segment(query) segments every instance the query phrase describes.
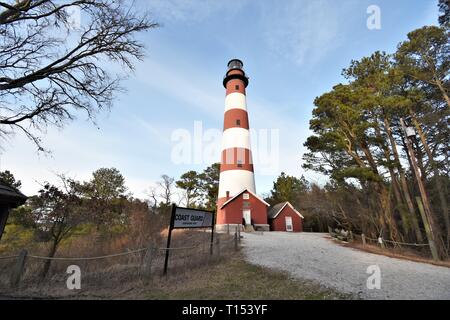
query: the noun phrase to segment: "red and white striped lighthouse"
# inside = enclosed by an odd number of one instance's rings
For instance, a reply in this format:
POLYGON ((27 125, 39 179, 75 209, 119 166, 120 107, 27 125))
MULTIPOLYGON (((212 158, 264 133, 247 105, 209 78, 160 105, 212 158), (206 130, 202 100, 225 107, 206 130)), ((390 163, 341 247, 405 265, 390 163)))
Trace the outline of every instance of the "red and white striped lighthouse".
POLYGON ((217 227, 219 231, 225 225, 248 225, 268 227, 267 220, 267 204, 256 195, 254 172, 250 140, 249 121, 246 99, 246 88, 249 82, 244 70, 242 60, 234 59, 228 63, 228 70, 222 84, 226 89, 224 124, 222 143, 222 150, 217 209, 217 227))

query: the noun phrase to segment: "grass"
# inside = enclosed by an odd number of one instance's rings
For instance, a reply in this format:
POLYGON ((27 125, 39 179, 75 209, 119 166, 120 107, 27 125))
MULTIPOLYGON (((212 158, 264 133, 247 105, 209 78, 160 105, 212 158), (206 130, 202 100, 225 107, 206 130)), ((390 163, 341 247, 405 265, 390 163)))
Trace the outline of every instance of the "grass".
POLYGON ((287 274, 274 271, 250 264, 245 262, 240 253, 217 265, 212 266, 206 270, 202 269, 193 270, 186 278, 179 282, 168 279, 165 281, 156 283, 143 295, 147 299, 200 299, 227 300, 242 299, 255 300, 259 299, 272 300, 308 300, 341 299, 350 299, 351 296, 340 293, 309 281, 303 281, 291 279, 287 274))
MULTIPOLYGON (((8 273, 0 274, 0 298, 23 299, 147 299, 161 300, 172 299, 227 300, 258 300, 312 300, 335 299, 351 299, 352 297, 324 287, 312 281, 293 279, 286 273, 275 271, 247 263, 240 251, 235 251, 233 237, 224 234, 216 235, 216 239, 220 238, 221 250, 214 249, 214 257, 209 254, 209 234, 204 232, 190 232, 178 230, 173 234, 173 247, 179 247, 202 244, 196 249, 171 252, 168 277, 162 276, 162 267, 164 260, 164 251, 157 251, 152 259, 152 279, 141 277, 142 258, 139 254, 108 259, 79 262, 82 273, 82 289, 75 291, 67 290, 66 283, 67 276, 66 269, 73 261, 54 261, 48 277, 42 281, 37 276, 42 268, 42 260, 28 259, 19 289, 10 289, 8 285, 8 273)), ((60 256, 91 256, 97 254, 123 252, 127 247, 137 248, 139 244, 117 236, 110 243, 111 247, 104 247, 102 242, 88 250, 89 237, 80 237, 66 248, 61 249, 60 256)), ((159 247, 164 246, 164 231, 157 237, 160 243, 154 243, 159 247)), ((10 261, 11 267, 15 261, 10 261)), ((3 267, 8 268, 3 262, 3 267)))

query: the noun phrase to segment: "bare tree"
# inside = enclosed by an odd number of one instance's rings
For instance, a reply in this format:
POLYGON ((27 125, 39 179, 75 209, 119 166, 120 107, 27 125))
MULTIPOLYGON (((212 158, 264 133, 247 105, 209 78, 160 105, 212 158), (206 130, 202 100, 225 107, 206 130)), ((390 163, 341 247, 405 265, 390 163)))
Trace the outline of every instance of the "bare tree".
POLYGON ((161 192, 160 197, 162 198, 163 202, 167 207, 171 204, 172 200, 174 183, 175 183, 175 179, 166 175, 162 175, 161 178, 162 180, 157 183, 159 188, 161 189, 161 192))
POLYGON ((95 114, 101 110, 108 110, 111 106, 115 93, 121 90, 120 83, 127 73, 133 70, 135 61, 144 58, 144 47, 135 37, 137 33, 157 27, 157 23, 152 22, 147 13, 137 12, 133 6, 134 2, 122 0, 13 0, 0 3, 0 137, 4 138, 10 133, 21 131, 35 143, 39 150, 44 151, 40 135, 51 125, 62 127, 66 121, 73 120, 79 111, 84 111, 89 119, 95 122, 95 114), (74 25, 71 12, 79 12, 82 23, 74 25), (122 72, 111 71, 110 63, 122 65, 122 72))
POLYGON ((147 202, 151 212, 154 214, 158 213, 157 212, 158 202, 158 192, 157 187, 150 187, 147 193, 148 199, 148 201, 147 202))

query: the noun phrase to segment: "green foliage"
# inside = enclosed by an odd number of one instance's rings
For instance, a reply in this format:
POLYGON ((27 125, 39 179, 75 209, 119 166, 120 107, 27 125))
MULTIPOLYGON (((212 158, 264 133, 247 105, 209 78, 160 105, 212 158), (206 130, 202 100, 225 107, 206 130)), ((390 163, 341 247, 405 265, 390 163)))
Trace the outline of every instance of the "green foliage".
POLYGON ((16 180, 14 176, 10 171, 6 170, 1 172, 0 173, 0 182, 9 186, 16 189, 20 189, 21 185, 21 181, 20 180, 16 180))
POLYGON ((107 227, 120 222, 127 218, 123 214, 123 207, 127 197, 125 193, 127 190, 124 177, 116 168, 102 168, 93 172, 91 180, 83 183, 72 181, 74 188, 81 200, 85 211, 93 214, 88 216, 89 220, 96 224, 98 230, 102 227, 107 227))
POLYGON ((439 17, 439 22, 441 26, 450 27, 450 4, 448 0, 439 0, 439 11, 441 15, 439 17))
POLYGON ((202 192, 204 200, 204 205, 207 210, 215 210, 217 201, 219 181, 220 171, 220 163, 215 163, 205 169, 200 175, 201 192, 202 192))
POLYGON ((266 200, 269 204, 274 205, 285 201, 289 201, 292 205, 297 206, 299 195, 303 193, 308 189, 308 184, 304 177, 298 178, 292 176, 286 175, 283 171, 273 184, 273 189, 271 190, 270 195, 266 200))
POLYGON ((19 224, 10 223, 6 225, 4 233, 2 237, 2 240, 0 244, 0 253, 3 252, 10 253, 15 252, 19 249, 26 248, 33 244, 35 237, 35 232, 32 228, 28 228, 24 226, 19 224))
POLYGON ((122 174, 115 168, 102 168, 93 172, 91 181, 90 181, 84 185, 84 192, 86 196, 93 198, 101 199, 106 201, 116 199, 124 195, 127 189, 125 185, 125 180, 122 174))
MULTIPOLYGON (((308 152, 303 155, 303 167, 330 176, 332 189, 314 193, 314 197, 325 196, 332 200, 331 206, 322 212, 332 211, 333 221, 362 229, 369 228, 374 234, 381 229, 392 237, 411 237, 409 230, 417 218, 417 209, 409 200, 419 193, 411 171, 404 135, 400 125, 400 119, 410 119, 416 130, 416 139, 412 138, 420 172, 430 195, 440 195, 431 198, 437 221, 445 222, 447 233, 446 240, 450 244, 450 223, 448 215, 448 192, 441 176, 448 176, 449 168, 447 160, 450 113, 449 83, 450 51, 448 20, 449 1, 440 1, 442 27, 428 26, 410 32, 394 54, 377 51, 367 57, 351 61, 349 67, 343 70, 342 75, 349 81, 345 84, 338 84, 329 92, 323 94, 315 99, 310 128, 313 133, 305 142, 308 152), (364 214, 354 217, 350 203, 358 201, 358 210, 364 214), (398 229, 404 227, 401 235, 398 229)), ((419 227, 416 222, 414 238, 421 239, 419 227)), ((434 232, 439 235, 439 225, 434 232)))
POLYGON ((189 171, 181 175, 180 179, 176 183, 177 187, 185 191, 184 192, 187 207, 191 207, 196 208, 196 201, 200 196, 199 192, 198 192, 201 187, 201 183, 199 174, 195 171, 189 171))
POLYGON ((450 52, 449 35, 449 31, 435 26, 427 26, 413 31, 408 34, 408 40, 400 44, 396 56, 396 60, 403 71, 414 80, 420 81, 425 85, 429 84, 436 85, 438 81, 443 82, 447 79, 450 64, 449 57, 450 52))

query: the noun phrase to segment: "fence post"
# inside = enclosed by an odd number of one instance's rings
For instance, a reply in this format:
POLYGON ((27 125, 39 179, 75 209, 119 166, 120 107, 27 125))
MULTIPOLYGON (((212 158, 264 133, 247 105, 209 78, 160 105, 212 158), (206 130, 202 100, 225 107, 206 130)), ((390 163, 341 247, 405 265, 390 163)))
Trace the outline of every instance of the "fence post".
POLYGON ((353 235, 352 231, 349 231, 349 240, 348 238, 349 242, 353 242, 354 238, 353 240, 353 235))
POLYGON ((151 241, 145 253, 143 264, 143 275, 144 279, 148 280, 151 279, 151 269, 154 251, 152 242, 151 241))
POLYGON ((362 242, 363 246, 366 246, 366 241, 365 234, 361 234, 362 242))
POLYGON ((237 225, 238 234, 238 238, 239 244, 241 241, 240 231, 241 232, 239 225, 237 225))
POLYGON ((331 227, 329 225, 328 227, 328 231, 331 236, 333 236, 333 232, 331 227))
POLYGON ((12 270, 11 276, 10 279, 10 287, 13 288, 18 286, 20 282, 24 269, 27 256, 28 253, 27 250, 22 250, 17 258, 15 265, 12 270))
POLYGON ((382 249, 383 248, 384 250, 385 246, 383 240, 383 239, 384 238, 380 237, 379 236, 378 241, 382 249))
POLYGON ((238 241, 237 230, 234 235, 234 247, 235 251, 238 251, 238 241))
POLYGON ((231 225, 227 224, 227 234, 230 235, 230 226, 231 225))

